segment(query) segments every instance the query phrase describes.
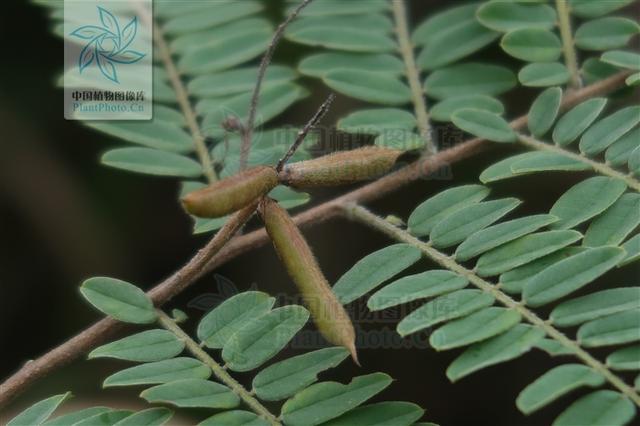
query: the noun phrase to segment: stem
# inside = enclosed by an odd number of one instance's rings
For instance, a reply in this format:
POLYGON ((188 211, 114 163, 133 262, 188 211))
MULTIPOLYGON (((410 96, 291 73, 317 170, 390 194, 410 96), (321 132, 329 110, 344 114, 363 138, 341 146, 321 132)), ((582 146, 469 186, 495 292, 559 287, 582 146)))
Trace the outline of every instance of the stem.
POLYGON ((559 26, 563 47, 563 51, 565 62, 570 74, 570 86, 574 89, 579 89, 582 87, 582 83, 578 66, 577 55, 575 48, 571 24, 569 6, 567 0, 556 0, 556 8, 559 20, 559 26))
POLYGON ((188 351, 199 360, 211 368, 214 375, 237 395, 249 407, 258 415, 269 422, 272 425, 282 425, 274 415, 255 398, 239 383, 219 364, 191 338, 188 334, 184 332, 174 320, 161 310, 157 309, 158 321, 162 327, 171 332, 184 342, 188 351))
POLYGON ((429 116, 427 110, 426 100, 423 91, 419 73, 414 56, 414 47, 411 41, 407 21, 407 13, 404 0, 391 0, 393 8, 393 13, 396 26, 396 33, 400 50, 405 66, 406 77, 410 86, 412 99, 417 120, 417 125, 421 135, 426 143, 426 150, 428 154, 434 154, 437 150, 433 142, 429 116))
MULTIPOLYGON (((426 176, 444 165, 449 165, 470 157, 495 144, 491 144, 479 138, 475 138, 459 144, 429 157, 424 157, 397 171, 359 188, 309 209, 293 217, 294 222, 298 226, 318 224, 335 217, 341 213, 341 206, 348 202, 366 202, 378 199, 426 176)), ((260 247, 269 241, 266 231, 262 228, 235 238, 229 241, 231 237, 249 218, 254 212, 254 205, 235 214, 218 232, 210 242, 174 274, 157 285, 147 293, 153 300, 156 306, 160 306, 191 285, 203 275, 221 265, 249 251, 260 247)), ((0 407, 3 407, 38 380, 79 358, 83 354, 87 353, 102 343, 122 329, 123 324, 108 317, 89 327, 67 341, 50 350, 36 360, 29 361, 0 385, 0 407)), ((630 71, 623 71, 613 76, 565 96, 562 101, 561 109, 565 110, 589 98, 602 95, 612 91, 623 85, 630 71)), ((517 130, 527 126, 527 116, 521 116, 510 123, 511 127, 517 130)))
POLYGON ((606 164, 595 161, 584 156, 562 148, 558 146, 540 141, 532 137, 521 134, 517 136, 520 143, 536 150, 553 152, 561 155, 581 162, 588 165, 600 174, 624 181, 628 187, 640 193, 640 182, 629 175, 626 175, 614 169, 606 164))
POLYGON ((242 132, 242 141, 239 163, 240 171, 246 168, 251 147, 253 130, 259 99, 262 83, 267 69, 277 46, 284 33, 285 28, 290 24, 307 5, 314 0, 303 0, 291 13, 277 28, 263 57, 258 70, 258 74, 255 86, 253 92, 249 108, 247 121, 242 132))
POLYGON ((395 240, 409 244, 421 250, 424 255, 440 265, 466 278, 475 286, 481 290, 492 295, 495 299, 503 305, 520 313, 525 320, 544 331, 547 335, 572 351, 582 362, 602 375, 614 387, 634 401, 636 405, 640 406, 640 395, 635 390, 614 374, 601 362, 587 352, 576 342, 557 329, 521 303, 503 292, 495 285, 479 277, 472 271, 459 264, 450 257, 434 248, 403 230, 375 215, 363 207, 352 203, 343 205, 343 211, 349 218, 353 218, 386 235, 395 240))
POLYGON ((172 58, 171 53, 159 25, 154 23, 153 39, 158 48, 161 59, 167 71, 172 86, 176 94, 179 106, 184 116, 193 140, 195 150, 202 166, 203 172, 210 184, 218 180, 213 165, 212 159, 197 121, 196 114, 189 100, 187 91, 182 81, 178 70, 172 58))

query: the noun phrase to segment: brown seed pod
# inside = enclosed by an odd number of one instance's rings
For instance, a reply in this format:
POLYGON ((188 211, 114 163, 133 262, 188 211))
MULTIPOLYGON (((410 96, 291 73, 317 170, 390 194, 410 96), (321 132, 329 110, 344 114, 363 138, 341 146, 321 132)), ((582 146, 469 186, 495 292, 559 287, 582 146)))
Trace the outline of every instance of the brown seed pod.
POLYGON ((301 188, 342 185, 375 178, 389 171, 397 159, 404 152, 387 148, 371 146, 348 151, 339 152, 310 160, 288 164, 279 174, 280 181, 292 187, 301 188))
POLYGON ((354 361, 358 363, 355 341, 355 331, 349 316, 335 295, 319 267, 309 246, 287 212, 274 201, 266 197, 260 202, 259 211, 265 223, 266 229, 280 258, 292 279, 297 286, 309 311, 318 329, 325 339, 334 344, 346 347, 350 351, 354 361))
POLYGON ((244 171, 208 186, 208 187, 187 194, 182 200, 184 208, 190 213, 200 217, 213 218, 221 217, 238 210, 248 205, 259 197, 267 193, 278 184, 277 174, 273 168, 264 166, 258 166, 244 171))

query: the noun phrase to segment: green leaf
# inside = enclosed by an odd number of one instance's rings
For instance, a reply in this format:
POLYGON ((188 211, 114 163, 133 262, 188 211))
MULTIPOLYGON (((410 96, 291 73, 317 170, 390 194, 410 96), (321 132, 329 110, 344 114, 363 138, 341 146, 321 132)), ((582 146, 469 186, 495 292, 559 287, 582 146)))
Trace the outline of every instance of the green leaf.
POLYGON ((233 410, 220 413, 210 417, 198 424, 198 426, 269 426, 268 422, 262 418, 251 412, 239 410, 233 410))
POLYGON ((193 75, 207 75, 212 73, 226 70, 246 62, 257 57, 265 51, 269 42, 269 36, 264 33, 262 29, 257 29, 244 33, 232 38, 228 38, 225 43, 219 44, 206 45, 200 48, 185 53, 178 61, 177 66, 182 73, 193 75))
POLYGON ((92 407, 73 412, 63 415, 57 417, 42 424, 48 426, 65 426, 74 425, 82 421, 87 419, 109 411, 111 410, 106 407, 92 407))
POLYGON ((106 277, 94 277, 85 281, 80 288, 82 295, 95 307, 102 312, 120 321, 138 324, 143 324, 155 322, 157 316, 154 310, 153 304, 143 291, 137 287, 124 281, 106 277))
POLYGON ((639 32, 639 27, 637 23, 629 19, 618 17, 608 17, 585 22, 579 26, 575 34, 575 43, 578 48, 585 50, 606 50, 624 47, 633 36, 639 32))
POLYGON ((579 342, 586 347, 596 347, 614 345, 640 341, 640 329, 637 324, 640 324, 640 310, 630 310, 619 312, 605 317, 593 320, 582 325, 578 330, 577 337, 579 342))
POLYGON ((439 351, 446 350, 469 345, 484 340, 502 333, 519 323, 521 318, 520 314, 516 311, 498 307, 488 307, 474 313, 466 317, 455 320, 439 328, 431 334, 429 341, 432 347, 439 351))
POLYGON ((355 300, 404 270, 415 263, 421 258, 422 254, 420 250, 408 244, 395 244, 372 253, 361 259, 339 279, 333 287, 334 292, 342 304, 347 304, 355 300))
POLYGON ((480 23, 491 29, 502 32, 506 32, 518 29, 530 28, 553 29, 557 18, 555 10, 550 6, 543 4, 522 4, 514 2, 489 2, 482 5, 477 11, 476 16, 480 23))
POLYGON ((499 142, 515 142, 518 136, 506 120, 499 116, 490 112, 480 110, 466 109, 456 111, 451 117, 454 124, 461 129, 475 136, 492 141, 499 142))
POLYGON ((553 141, 560 146, 568 145, 575 140, 597 119, 607 103, 607 99, 603 98, 594 98, 585 101, 574 107, 561 117, 553 132, 553 141))
POLYGON ((607 366, 615 370, 625 371, 634 370, 640 370, 640 345, 634 345, 629 347, 623 348, 613 352, 607 357, 606 362, 607 366))
MULTIPOLYGON (((301 12, 301 16, 329 16, 352 15, 360 15, 365 13, 382 12, 387 11, 390 7, 387 1, 383 0, 372 0, 365 3, 357 2, 345 2, 341 0, 324 0, 320 2, 315 2, 307 7, 301 12)), ((297 6, 297 0, 287 0, 294 3, 290 8, 297 6)), ((291 9, 286 11, 291 14, 291 9)))
POLYGON ((356 16, 308 17, 291 23, 286 30, 286 37, 297 43, 313 46, 320 46, 331 49, 355 52, 386 52, 394 50, 398 44, 388 33, 391 27, 388 16, 368 13, 356 16))
POLYGON ((635 261, 640 259, 640 234, 633 237, 623 244, 622 247, 626 252, 626 256, 622 259, 618 265, 619 267, 635 261))
POLYGON ((371 71, 391 75, 401 75, 404 71, 404 65, 402 61, 393 55, 380 53, 374 54, 343 52, 327 52, 311 55, 303 58, 298 65, 298 69, 302 74, 314 77, 322 77, 330 71, 338 69, 348 69, 358 71, 371 71))
POLYGON ((563 302, 559 305, 551 312, 550 317, 551 321, 556 325, 560 327, 568 327, 578 325, 588 321, 619 312, 640 308, 640 287, 630 287, 628 288, 621 288, 609 289, 597 292, 563 302))
POLYGON ((421 46, 429 44, 444 33, 451 31, 460 26, 465 27, 470 21, 474 21, 478 3, 472 3, 447 9, 442 12, 438 13, 432 15, 418 26, 414 31, 412 35, 412 41, 417 45, 421 46))
MULTIPOLYGON (((199 97, 220 97, 240 94, 253 91, 258 71, 258 67, 245 67, 208 75, 199 76, 189 81, 187 88, 188 92, 199 97)), ((266 88, 285 83, 295 80, 296 74, 294 70, 288 67, 279 65, 270 65, 265 74, 262 87, 266 88)))
POLYGON ((35 426, 43 424, 63 402, 71 397, 71 393, 67 391, 67 393, 56 395, 43 400, 36 403, 20 413, 8 422, 6 426, 35 426))
POLYGON ((347 385, 335 382, 323 382, 312 385, 297 394, 282 406, 282 417, 285 424, 292 426, 300 425, 313 426, 335 418, 356 407, 381 391, 391 384, 392 378, 383 373, 375 373, 356 377, 347 385))
POLYGON ((439 247, 449 247, 457 244, 463 241, 474 233, 481 230, 495 222, 518 206, 521 202, 514 198, 504 198, 506 199, 493 200, 470 205, 461 209, 447 217, 437 224, 433 229, 430 235, 430 239, 434 246, 439 247))
POLYGON ((459 245, 455 253, 455 258, 460 261, 465 261, 504 244, 535 231, 559 219, 551 215, 541 215, 534 215, 508 221, 488 227, 472 235, 459 245))
POLYGON ((411 98, 410 90, 404 83, 397 78, 391 76, 369 71, 360 71, 344 69, 340 69, 331 71, 324 75, 323 80, 326 85, 339 92, 354 98, 380 104, 397 105, 402 105, 408 103, 411 98))
POLYGON ((538 341, 535 345, 535 347, 545 352, 551 356, 563 356, 574 355, 574 351, 561 344, 555 340, 545 338, 538 341))
POLYGON ((384 147, 404 151, 410 151, 420 149, 424 147, 426 143, 425 139, 419 135, 408 131, 403 131, 399 128, 394 130, 385 132, 375 138, 374 144, 377 146, 384 147))
POLYGON ((477 110, 481 110, 500 115, 504 112, 504 106, 499 100, 485 95, 462 95, 443 100, 432 106, 431 111, 431 118, 436 121, 441 121, 446 122, 451 121, 452 114, 461 109, 466 108, 471 108, 477 110))
POLYGON ((573 292, 590 283, 616 265, 625 255, 624 250, 616 247, 602 247, 587 250, 556 263, 536 275, 524 285, 523 297, 527 305, 535 307, 543 305, 556 300, 573 292))
POLYGON ((166 360, 143 364, 128 368, 115 373, 105 379, 102 387, 127 386, 145 384, 150 384, 165 383, 177 380, 196 378, 199 379, 207 379, 211 374, 211 369, 206 365, 195 359, 187 357, 180 357, 166 360))
POLYGON ((488 196, 490 191, 487 187, 480 185, 465 185, 452 188, 444 191, 432 197, 419 205, 411 214, 408 220, 408 229, 410 233, 416 236, 424 236, 429 234, 435 225, 453 213, 463 208, 479 202, 488 196))
POLYGON ((523 157, 511 165, 511 170, 514 175, 521 175, 545 171, 575 171, 590 170, 592 167, 588 164, 559 153, 547 151, 534 151, 523 157))
POLYGON ((625 193, 615 203, 593 221, 586 232, 583 245, 590 247, 609 245, 618 245, 635 229, 640 225, 640 194, 634 193, 625 193))
POLYGON ((135 412, 128 410, 111 410, 86 418, 78 422, 73 424, 73 426, 112 426, 124 419, 132 415, 135 412))
POLYGON ((478 260, 475 269, 477 274, 481 276, 489 276, 498 275, 528 263, 549 254, 559 250, 581 239, 582 235, 576 231, 570 230, 562 231, 550 231, 537 233, 526 235, 490 251, 482 255, 478 260))
POLYGON ((620 138, 607 149, 605 153, 605 161, 615 167, 623 166, 627 163, 632 152, 638 145, 638 140, 640 140, 640 127, 632 130, 620 138))
POLYGON ((569 0, 569 4, 571 9, 571 13, 582 18, 596 18, 605 15, 622 8, 634 1, 632 0, 612 0, 604 1, 582 0, 569 0))
POLYGON ((113 426, 159 426, 165 424, 173 415, 173 411, 166 408, 152 408, 137 412, 121 420, 113 426))
POLYGON ((479 178, 482 183, 489 183, 518 176, 511 169, 512 165, 515 164, 521 160, 529 158, 532 153, 529 152, 509 157, 490 166, 481 173, 479 178))
POLYGON ((628 162, 628 166, 631 173, 636 175, 640 175, 640 146, 634 149, 629 157, 628 162))
POLYGON ((397 426, 408 426, 415 425, 414 422, 422 417, 424 410, 417 405, 412 403, 395 401, 389 401, 358 407, 346 413, 341 416, 323 424, 325 426, 351 426, 355 425, 362 426, 386 426, 390 425, 397 426))
POLYGON ((258 367, 278 353, 305 324, 309 317, 309 312, 301 306, 292 305, 279 308, 254 319, 236 332, 225 345, 222 352, 222 356, 229 368, 235 371, 248 371, 258 367))
POLYGON ((146 331, 129 336, 119 340, 99 347, 90 352, 88 356, 89 359, 105 357, 138 362, 150 362, 163 360, 173 358, 182 352, 184 348, 185 344, 169 331, 156 329, 146 331))
POLYGON ((629 86, 638 86, 640 83, 640 73, 634 73, 626 78, 625 81, 626 85, 629 86))
POLYGON ((202 319, 198 325, 197 332, 198 339, 205 344, 208 348, 215 349, 223 348, 235 333, 247 324, 247 322, 263 315, 270 311, 275 302, 275 298, 271 297, 266 293, 254 291, 248 291, 236 295, 226 300, 206 314, 202 319))
POLYGON ((101 163, 111 167, 134 172, 162 176, 199 177, 202 173, 202 169, 201 165, 192 159, 181 155, 148 148, 118 148, 106 152, 101 158, 101 163))
POLYGON ((619 69, 612 65, 604 62, 597 58, 592 57, 583 62, 580 72, 586 85, 590 85, 596 82, 610 77, 619 72, 619 69))
POLYGON ((472 54, 487 46, 499 37, 499 33, 487 29, 478 22, 474 20, 468 20, 452 27, 448 30, 440 33, 433 38, 420 53, 416 60, 418 67, 424 70, 432 70, 440 68, 472 54))
POLYGON ((492 365, 508 361, 516 358, 530 350, 532 346, 541 340, 544 336, 544 332, 537 328, 522 324, 517 324, 505 332, 482 342, 474 344, 454 360, 447 369, 446 374, 449 379, 454 382, 474 372, 492 365))
POLYGON ((536 28, 527 28, 525 29, 520 29, 509 32, 502 37, 500 45, 505 52, 514 57, 529 62, 552 62, 557 60, 560 56, 562 52, 561 40, 552 32, 548 30, 536 28))
POLYGON ((636 71, 640 70, 640 54, 634 52, 622 51, 610 51, 604 53, 601 57, 601 61, 613 65, 617 67, 634 70, 636 71))
POLYGON ((308 193, 300 192, 294 190, 284 185, 280 185, 275 188, 269 192, 268 196, 276 200, 283 208, 287 209, 291 209, 301 205, 305 204, 310 201, 311 197, 308 193))
POLYGON ((635 106, 622 109, 606 117, 595 124, 591 128, 585 132, 580 141, 579 147, 581 152, 588 156, 593 156, 600 153, 637 125, 640 121, 640 106, 635 106))
POLYGON ((368 308, 372 311, 377 311, 416 300, 426 298, 437 296, 466 287, 468 283, 467 279, 459 275, 447 270, 431 270, 425 272, 400 278, 372 295, 367 304, 368 308))
MULTIPOLYGON (((635 416, 635 408, 632 402, 622 395, 616 392, 608 390, 600 390, 589 394, 576 401, 558 416, 552 426, 586 425, 589 424, 600 424, 610 426, 622 426, 628 423, 635 416)), ((593 2, 596 3, 608 3, 606 2, 593 2)))
POLYGON ((602 385, 605 381, 604 377, 587 366, 579 364, 566 364, 554 368, 548 371, 525 388, 519 395, 515 403, 521 411, 527 415, 545 406, 568 393, 576 389, 584 386, 595 387, 602 385))
POLYGON ((377 135, 395 131, 410 131, 414 129, 416 125, 416 118, 410 113, 401 109, 387 108, 378 108, 376 109, 369 109, 356 111, 339 120, 337 124, 337 129, 351 133, 360 133, 377 135))
POLYGON ((501 275, 499 280, 503 290, 508 293, 516 294, 521 293, 523 286, 541 271, 554 264, 560 261, 576 254, 581 253, 588 250, 582 247, 567 247, 551 254, 505 273, 501 275))
POLYGON ((554 229, 568 229, 574 227, 603 212, 616 202, 616 200, 626 191, 626 185, 623 181, 613 178, 601 176, 597 176, 585 180, 577 184, 572 187, 560 197, 552 207, 549 213, 558 217, 559 221, 549 225, 554 229))
POLYGON ((223 409, 234 408, 240 404, 240 398, 226 386, 211 381, 199 379, 187 379, 185 380, 179 380, 155 386, 144 391, 139 395, 144 399, 150 403, 165 403, 180 407, 218 408, 223 409))
POLYGON ((438 99, 444 99, 455 97, 472 95, 487 95, 492 96, 499 95, 513 88, 517 83, 514 73, 506 67, 483 63, 470 62, 470 63, 459 64, 438 70, 429 75, 424 84, 425 92, 431 97, 438 99))
POLYGON ((284 360, 274 364, 261 371, 254 379, 252 386, 258 397, 264 400, 275 401, 290 397, 318 380, 317 374, 338 365, 350 354, 344 347, 332 347, 318 350, 284 360))
POLYGON ((84 123, 90 127, 115 137, 123 140, 163 151, 167 151, 179 153, 186 153, 192 151, 193 147, 193 141, 190 135, 184 130, 170 122, 164 122, 157 118, 157 111, 154 111, 156 118, 150 121, 88 121, 84 123))
POLYGON ((466 316, 481 309, 492 305, 494 301, 493 296, 476 289, 465 289, 443 295, 423 305, 406 316, 397 326, 397 332, 403 337, 439 323, 466 316))
POLYGON ((157 122, 163 124, 168 124, 176 126, 181 128, 186 127, 186 121, 184 115, 179 111, 173 107, 171 107, 156 103, 153 106, 153 118, 149 123, 157 122))
POLYGON ((570 75, 568 70, 564 64, 556 62, 535 62, 527 65, 520 70, 518 74, 518 79, 523 85, 531 87, 545 87, 564 84, 569 80, 570 75))
POLYGON ((206 10, 193 10, 170 19, 163 25, 163 30, 168 34, 179 34, 193 32, 210 28, 261 11, 263 7, 260 2, 250 1, 246 1, 241 4, 233 2, 228 2, 208 3, 206 10))

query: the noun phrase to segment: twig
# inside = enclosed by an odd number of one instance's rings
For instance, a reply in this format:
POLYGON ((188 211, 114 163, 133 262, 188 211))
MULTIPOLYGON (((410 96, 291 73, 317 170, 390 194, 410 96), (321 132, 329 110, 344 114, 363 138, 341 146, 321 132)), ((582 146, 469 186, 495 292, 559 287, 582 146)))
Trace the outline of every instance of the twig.
POLYGON ((289 159, 290 159, 305 139, 309 132, 315 127, 328 111, 335 97, 335 96, 332 92, 319 108, 314 115, 300 131, 298 131, 296 139, 290 147, 286 154, 277 162, 276 171, 280 172, 289 159))
POLYGON ((503 305, 518 312, 528 322, 544 331, 548 336, 569 349, 586 365, 598 372, 614 387, 634 401, 640 407, 640 395, 636 392, 620 378, 609 370, 605 365, 583 349, 578 343, 572 340, 548 322, 542 319, 538 315, 523 304, 503 292, 495 285, 481 278, 472 271, 459 264, 455 260, 405 231, 379 217, 362 207, 354 204, 344 204, 343 210, 349 218, 353 218, 370 227, 385 234, 396 241, 407 243, 421 250, 425 256, 442 266, 468 279, 470 283, 492 296, 503 305))
POLYGON ((640 193, 640 182, 631 176, 623 174, 606 164, 595 161, 583 155, 580 155, 553 144, 543 142, 529 136, 523 135, 518 135, 519 142, 525 146, 541 151, 549 151, 583 163, 589 166, 598 173, 607 176, 615 178, 624 181, 628 187, 640 193))
MULTIPOLYGON (((260 247, 269 240, 264 228, 235 238, 224 245, 231 237, 254 212, 255 206, 250 206, 234 215, 206 246, 201 250, 182 268, 148 292, 156 306, 160 306, 189 286, 209 271, 254 248, 260 247)), ((492 145, 480 139, 473 139, 429 157, 422 158, 411 164, 397 171, 355 190, 319 205, 295 216, 293 220, 299 226, 321 223, 340 214, 340 206, 347 202, 365 203, 379 198, 423 177, 445 164, 451 164, 466 158, 492 145)), ((70 363, 97 346, 121 329, 122 324, 107 318, 98 322, 39 358, 26 364, 0 385, 0 407, 5 405, 37 380, 70 363)), ((622 72, 611 77, 568 95, 563 100, 562 109, 567 109, 586 99, 607 93, 623 85, 630 72, 622 72)), ((510 123, 514 129, 522 129, 527 123, 527 116, 522 116, 510 123)))
POLYGON ((434 154, 437 150, 435 145, 434 145, 429 116, 427 110, 426 99, 423 91, 419 73, 415 60, 413 46, 410 38, 409 29, 407 22, 407 12, 405 6, 405 0, 392 0, 394 18, 396 25, 396 33, 401 53, 405 66, 405 72, 411 91, 412 99, 417 120, 417 125, 421 135, 425 142, 427 154, 434 154))
POLYGON ((240 171, 246 168, 251 147, 253 131, 262 84, 265 74, 277 46, 284 33, 285 29, 312 0, 305 0, 299 4, 283 22, 277 28, 271 40, 267 50, 263 57, 258 70, 258 75, 250 103, 247 120, 242 133, 242 140, 239 163, 240 171))
POLYGON ((255 398, 220 365, 187 334, 178 325, 174 320, 161 310, 157 309, 156 311, 158 315, 160 324, 167 330, 171 332, 184 342, 187 349, 190 353, 209 367, 217 378, 228 387, 249 407, 258 415, 268 422, 270 425, 277 426, 281 424, 275 416, 255 398))
POLYGON ((170 50, 164 38, 163 32, 158 24, 153 22, 153 18, 147 13, 141 13, 144 20, 150 23, 153 29, 153 39, 158 48, 161 59, 166 69, 169 79, 177 97, 178 103, 183 114, 193 140, 195 149, 202 166, 203 172, 210 183, 217 181, 217 176, 213 167, 213 162, 197 121, 196 114, 192 107, 185 87, 180 77, 180 75, 171 56, 170 50))
POLYGON ((570 86, 574 89, 580 89, 582 86, 582 81, 580 75, 572 31, 570 13, 568 2, 568 0, 556 0, 556 8, 559 20, 559 27, 562 41, 565 64, 569 70, 570 78, 570 86))
MULTIPOLYGON (((28 362, 17 372, 0 385, 0 407, 5 405, 39 379, 61 367, 65 366, 104 342, 124 328, 124 324, 110 318, 104 318, 64 343, 37 359, 28 362)), ((255 211, 256 205, 252 205, 236 213, 218 232, 207 245, 196 254, 191 260, 175 273, 152 289, 147 294, 158 307, 165 303, 203 275, 207 264, 216 253, 220 250, 255 211)))

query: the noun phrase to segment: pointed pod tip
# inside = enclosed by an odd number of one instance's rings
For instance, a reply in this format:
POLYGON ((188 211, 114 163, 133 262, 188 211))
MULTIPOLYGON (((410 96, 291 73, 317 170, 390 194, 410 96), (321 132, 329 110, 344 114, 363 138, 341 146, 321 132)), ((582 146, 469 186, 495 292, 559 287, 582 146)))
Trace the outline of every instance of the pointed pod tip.
POLYGON ((355 344, 354 342, 350 342, 350 343, 346 345, 346 347, 349 351, 353 360, 358 367, 362 367, 359 361, 355 344))

